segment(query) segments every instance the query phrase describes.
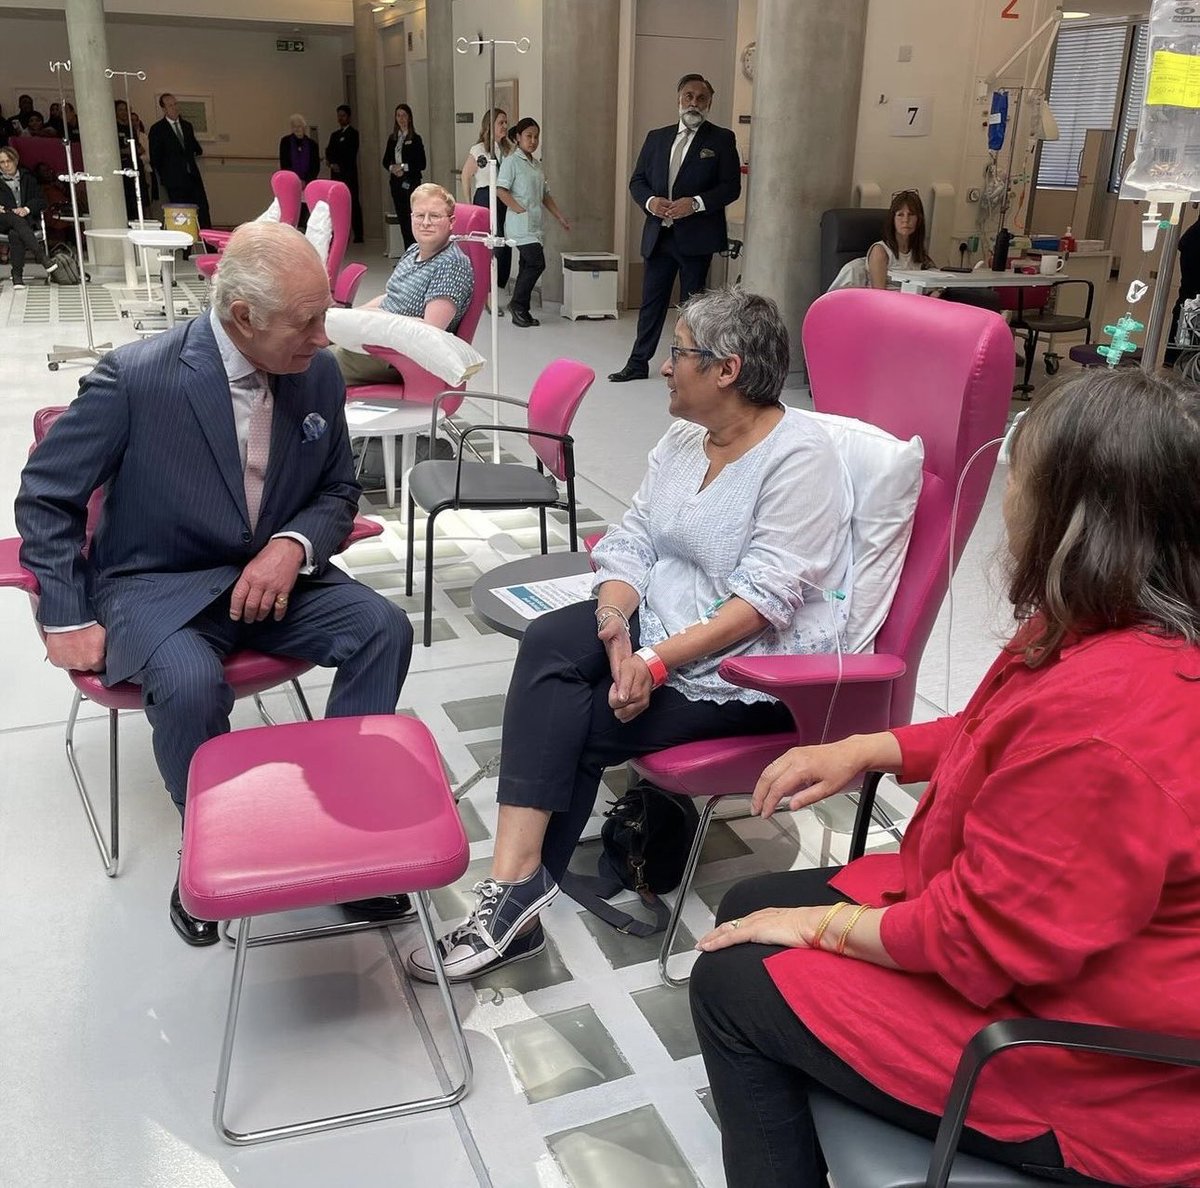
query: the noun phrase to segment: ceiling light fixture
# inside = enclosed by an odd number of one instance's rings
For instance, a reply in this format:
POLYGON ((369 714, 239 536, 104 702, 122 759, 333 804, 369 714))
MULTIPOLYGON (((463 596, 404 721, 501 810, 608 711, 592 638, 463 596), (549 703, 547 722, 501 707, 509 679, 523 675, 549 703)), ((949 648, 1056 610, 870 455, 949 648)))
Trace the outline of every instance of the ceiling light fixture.
POLYGON ((1064 11, 1062 14, 1062 20, 1075 20, 1087 18, 1093 15, 1089 12, 1081 11, 1064 11))

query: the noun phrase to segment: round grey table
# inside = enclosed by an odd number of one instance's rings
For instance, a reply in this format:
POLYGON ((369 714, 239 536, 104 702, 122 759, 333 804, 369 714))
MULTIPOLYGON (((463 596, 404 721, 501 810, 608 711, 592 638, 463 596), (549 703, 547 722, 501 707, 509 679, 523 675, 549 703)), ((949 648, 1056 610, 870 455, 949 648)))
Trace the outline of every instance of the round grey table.
POLYGON ((471 603, 479 617, 491 628, 510 637, 521 638, 531 621, 491 592, 497 588, 576 575, 589 571, 590 566, 588 553, 581 551, 538 554, 499 566, 482 575, 473 585, 471 591, 471 603))

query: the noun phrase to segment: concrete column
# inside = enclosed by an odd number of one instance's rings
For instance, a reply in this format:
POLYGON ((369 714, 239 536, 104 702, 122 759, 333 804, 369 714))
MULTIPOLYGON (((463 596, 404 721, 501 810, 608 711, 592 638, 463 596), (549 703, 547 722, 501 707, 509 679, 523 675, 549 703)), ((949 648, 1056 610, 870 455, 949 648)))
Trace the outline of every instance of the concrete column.
POLYGON ((590 0, 585 6, 576 0, 543 0, 543 102, 541 154, 553 197, 573 226, 568 234, 552 219, 546 219, 546 270, 540 283, 545 301, 561 302, 563 293, 561 251, 612 251, 615 215, 612 190, 602 181, 615 175, 617 137, 616 120, 603 118, 599 113, 616 112, 621 0, 590 0))
MULTIPOLYGON (((107 45, 103 0, 66 0, 65 12, 72 71, 63 78, 64 86, 72 90, 79 120, 82 154, 86 172, 104 180, 87 184, 86 190, 92 228, 125 228, 127 222, 122 179, 113 172, 121 168, 116 130, 113 86, 103 73, 111 64, 107 45)), ((100 265, 116 265, 122 261, 122 249, 118 241, 94 240, 90 246, 93 259, 100 265)))
POLYGON ((353 17, 355 68, 355 90, 353 122, 359 133, 360 145, 358 164, 361 206, 363 211, 364 237, 369 240, 383 237, 384 192, 386 177, 379 165, 383 152, 379 123, 380 54, 378 32, 372 12, 372 0, 354 0, 353 17))
POLYGON ((427 64, 429 99, 429 130, 425 140, 429 162, 427 179, 438 183, 453 193, 457 192, 454 170, 458 163, 455 159, 455 141, 454 34, 452 5, 444 0, 426 5, 427 64))
POLYGON ((791 337, 793 370, 803 370, 799 331, 807 308, 819 294, 819 222, 823 210, 848 205, 852 181, 868 4, 866 0, 759 0, 756 36, 757 46, 752 114, 753 135, 747 209, 747 249, 742 281, 747 289, 771 297, 779 304, 791 337))

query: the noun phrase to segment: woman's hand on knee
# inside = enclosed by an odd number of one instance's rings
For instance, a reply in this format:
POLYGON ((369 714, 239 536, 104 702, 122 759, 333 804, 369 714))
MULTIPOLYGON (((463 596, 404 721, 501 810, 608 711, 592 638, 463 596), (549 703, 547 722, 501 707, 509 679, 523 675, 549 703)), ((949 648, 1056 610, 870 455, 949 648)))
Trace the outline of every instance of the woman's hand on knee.
POLYGON ((791 748, 764 769, 754 789, 750 814, 769 817, 786 797, 788 808, 795 811, 841 791, 871 765, 860 740, 865 736, 852 736, 832 744, 791 748))
POLYGON ((789 947, 808 947, 822 918, 828 912, 826 906, 789 908, 766 908, 721 924, 702 937, 695 946, 698 950, 709 952, 744 943, 753 943, 789 947))

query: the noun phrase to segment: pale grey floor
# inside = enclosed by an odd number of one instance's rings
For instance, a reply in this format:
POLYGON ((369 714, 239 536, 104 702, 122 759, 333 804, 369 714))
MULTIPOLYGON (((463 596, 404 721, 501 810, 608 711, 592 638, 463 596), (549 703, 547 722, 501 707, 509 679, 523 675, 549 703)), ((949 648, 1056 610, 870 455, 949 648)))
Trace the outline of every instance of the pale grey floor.
MULTIPOLYGON (((437 1114, 239 1151, 218 1142, 208 1121, 231 960, 227 949, 189 950, 172 934, 166 912, 178 841, 177 818, 157 780, 144 718, 123 715, 124 863, 118 880, 104 879, 68 778, 60 738, 70 694, 65 679, 46 664, 24 598, 0 596, 5 662, 0 691, 0 1063, 0 1184, 17 1188, 386 1186, 430 1182, 452 1185, 722 1185, 718 1142, 683 995, 659 989, 648 945, 617 936, 560 899, 549 912, 550 956, 458 993, 476 1064, 476 1085, 461 1107, 437 1114)), ((399 978, 399 954, 413 940, 410 929, 253 952, 231 1106, 236 1123, 252 1125, 369 1105, 434 1087, 428 1046, 446 1039, 432 996, 399 978)), ((543 364, 562 354, 588 361, 599 375, 576 420, 582 500, 602 519, 616 517, 641 478, 646 453, 668 424, 662 380, 612 386, 602 377, 625 360, 634 320, 568 323, 546 309, 541 328, 520 331, 501 321, 502 390, 523 396, 543 364)), ((472 626, 463 595, 474 570, 499 558, 471 537, 490 530, 463 526, 461 581, 440 570, 439 615, 454 636, 417 655, 401 706, 429 722, 458 781, 495 750, 513 643, 472 626)), ((993 655, 1005 619, 990 571, 999 541, 999 475, 958 576, 952 639, 943 611, 921 669, 919 715, 931 716, 947 703, 959 707, 993 655)), ((35 408, 71 400, 82 368, 47 372, 43 355, 53 341, 83 342, 82 326, 24 325, 24 299, 5 285, 0 293, 0 341, 4 379, 0 413, 0 537, 13 535, 12 502, 35 408)), ((754 870, 815 862, 826 836, 811 813, 777 824, 741 820, 715 827, 698 895, 684 913, 692 934, 705 929, 722 888, 754 870)), ((350 559, 351 569, 395 597, 399 537, 390 534, 350 559)), ((485 780, 467 798, 474 872, 485 869, 494 825, 493 782, 485 780)), ((79 736, 84 763, 99 776, 103 773, 104 730, 93 713, 79 736)), ((374 254, 360 300, 380 290, 390 265, 374 254)), ((469 879, 438 897, 438 910, 450 917, 466 899, 469 879)), ((125 342, 133 336, 128 322, 101 325, 99 337, 125 342)), ((304 682, 319 711, 329 674, 315 673, 304 682)), ((239 704, 234 724, 252 725, 253 713, 239 704)), ((271 709, 287 717, 287 701, 276 693, 271 709)), ((912 801, 893 788, 899 808, 912 801)))

